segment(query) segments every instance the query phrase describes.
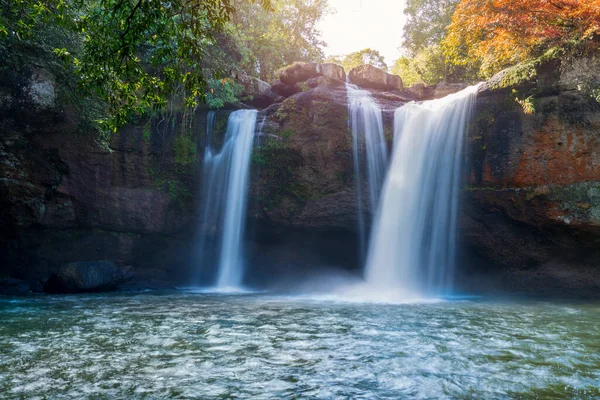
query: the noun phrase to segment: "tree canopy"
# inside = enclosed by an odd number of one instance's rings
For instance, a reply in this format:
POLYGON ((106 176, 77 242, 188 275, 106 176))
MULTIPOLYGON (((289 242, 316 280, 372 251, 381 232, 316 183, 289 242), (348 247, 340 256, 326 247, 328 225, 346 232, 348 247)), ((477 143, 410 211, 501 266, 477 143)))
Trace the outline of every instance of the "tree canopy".
POLYGON ((327 62, 335 63, 342 66, 345 70, 347 72, 356 67, 367 64, 387 71, 388 67, 383 56, 381 55, 379 51, 370 48, 366 48, 359 51, 348 54, 344 56, 333 56, 326 59, 327 62))
POLYGON ((404 11, 407 19, 403 32, 403 48, 405 55, 398 59, 392 68, 392 72, 401 76, 407 85, 421 82, 429 84, 435 84, 445 81, 453 82, 458 81, 466 81, 474 79, 471 69, 451 63, 444 51, 441 44, 447 33, 447 27, 451 24, 453 15, 460 0, 407 0, 406 7, 404 11))
MULTIPOLYGON (((294 61, 320 61, 323 56, 321 39, 315 25, 327 11, 327 0, 172 0, 168 2, 145 0, 0 0, 0 58, 7 60, 24 49, 36 47, 52 53, 44 57, 62 59, 81 95, 100 98, 105 105, 104 117, 98 120, 104 128, 114 130, 134 116, 162 109, 173 103, 180 107, 194 108, 202 102, 217 107, 236 99, 235 83, 229 78, 234 71, 270 80, 277 69, 294 61)), ((2 68, 20 68, 24 60, 17 60, 12 65, 4 64, 2 68)))
MULTIPOLYGON (((206 76, 205 69, 210 47, 217 43, 217 34, 223 30, 235 11, 233 0, 174 0, 167 2, 144 0, 106 0, 98 1, 76 0, 3 0, 1 10, 0 35, 11 43, 35 39, 36 32, 45 25, 59 26, 71 39, 65 46, 54 48, 55 54, 69 62, 84 91, 97 95, 107 103, 109 119, 103 121, 112 129, 126 122, 130 115, 165 106, 170 95, 175 92, 179 92, 185 105, 192 107, 205 100, 206 76)), ((260 0, 261 6, 271 8, 270 0, 260 0)))
POLYGON ((446 54, 455 63, 461 65, 472 63, 481 63, 481 71, 484 76, 489 76, 505 67, 539 55, 553 47, 564 47, 572 43, 586 39, 600 33, 600 0, 491 0, 487 1, 475 0, 461 0, 454 15, 446 37, 443 42, 446 54))
POLYGON ((236 0, 236 10, 234 18, 235 28, 239 40, 247 57, 244 61, 243 69, 248 73, 266 81, 272 80, 276 71, 280 68, 296 61, 321 61, 324 56, 322 49, 324 45, 317 27, 317 22, 328 12, 327 0, 271 0, 272 12, 254 3, 250 3, 246 0, 236 0))
POLYGON ((420 52, 432 46, 439 45, 446 35, 446 29, 451 22, 457 5, 460 0, 407 0, 404 14, 406 15, 407 21, 403 29, 403 48, 408 51, 408 56, 415 56, 420 52))

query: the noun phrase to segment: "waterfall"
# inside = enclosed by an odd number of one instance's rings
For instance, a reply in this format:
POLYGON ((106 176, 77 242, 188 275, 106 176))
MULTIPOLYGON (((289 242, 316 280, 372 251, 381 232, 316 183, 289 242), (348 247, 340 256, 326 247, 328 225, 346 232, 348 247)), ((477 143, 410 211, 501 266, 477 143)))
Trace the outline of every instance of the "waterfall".
POLYGON ((366 264, 366 282, 374 287, 409 293, 430 294, 444 294, 452 288, 456 248, 456 227, 461 169, 461 154, 464 135, 475 99, 478 87, 474 86, 442 99, 419 103, 409 103, 395 111, 394 142, 391 164, 382 191, 380 203, 375 217, 366 264))
POLYGON ((360 245, 360 256, 364 261, 368 233, 365 226, 371 221, 366 221, 363 209, 363 183, 367 181, 368 203, 371 216, 377 206, 385 176, 388 160, 383 125, 382 111, 367 90, 360 90, 357 86, 347 83, 347 87, 349 114, 349 125, 352 132, 353 144, 353 153, 356 187, 356 194, 358 209, 358 222, 360 245))
MULTIPOLYGON (((246 218, 250 160, 254 141, 257 112, 253 110, 240 110, 231 113, 228 120, 224 143, 220 151, 215 151, 212 144, 212 135, 214 124, 214 113, 209 113, 207 120, 207 144, 205 150, 203 169, 204 173, 204 195, 205 199, 202 213, 204 229, 200 245, 201 252, 208 253, 210 249, 205 237, 212 231, 217 232, 218 238, 217 246, 219 246, 217 288, 239 288, 242 284, 244 269, 243 242, 246 218)), ((216 244, 212 243, 210 247, 216 244)))

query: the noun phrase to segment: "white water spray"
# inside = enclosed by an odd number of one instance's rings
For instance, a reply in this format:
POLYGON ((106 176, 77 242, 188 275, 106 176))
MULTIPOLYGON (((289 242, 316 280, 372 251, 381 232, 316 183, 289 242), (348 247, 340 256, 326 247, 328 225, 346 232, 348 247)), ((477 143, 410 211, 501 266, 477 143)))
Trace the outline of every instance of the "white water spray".
POLYGON ((353 140, 353 152, 356 186, 356 193, 358 209, 358 220, 361 250, 361 259, 364 257, 368 234, 366 228, 370 221, 365 221, 366 218, 363 211, 363 182, 367 182, 369 212, 373 215, 378 203, 385 176, 388 160, 386 143, 384 133, 382 111, 368 91, 359 89, 357 86, 347 83, 347 90, 349 109, 349 123, 353 140))
POLYGON ((366 280, 369 285, 387 291, 402 292, 406 294, 446 294, 452 286, 456 248, 456 232, 463 138, 475 99, 478 87, 470 87, 463 91, 438 100, 428 101, 421 104, 409 103, 395 111, 394 146, 391 164, 384 185, 372 232, 366 267, 366 280))
POLYGON ((204 185, 205 201, 203 214, 205 229, 214 229, 218 231, 221 226, 219 241, 219 265, 217 283, 217 288, 239 288, 242 283, 244 272, 243 242, 246 218, 249 174, 250 161, 255 133, 257 114, 256 110, 240 110, 234 112, 229 116, 224 144, 220 152, 215 152, 211 146, 214 115, 209 113, 207 133, 207 146, 205 152, 204 165, 205 181, 204 185))

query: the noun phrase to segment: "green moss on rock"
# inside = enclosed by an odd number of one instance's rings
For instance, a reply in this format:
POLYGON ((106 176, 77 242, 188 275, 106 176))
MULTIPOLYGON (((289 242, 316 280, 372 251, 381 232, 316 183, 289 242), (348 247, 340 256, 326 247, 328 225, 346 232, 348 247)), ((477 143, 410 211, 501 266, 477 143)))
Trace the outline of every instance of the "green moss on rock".
POLYGON ((291 97, 283 101, 281 107, 277 110, 275 114, 275 118, 281 122, 288 120, 295 111, 297 107, 297 102, 295 98, 291 97))
POLYGON ((570 185, 562 186, 550 187, 548 191, 548 198, 554 201, 559 202, 562 209, 568 212, 584 214, 593 222, 600 224, 600 182, 582 182, 570 185))
POLYGON ((174 156, 174 160, 176 165, 183 166, 187 167, 195 163, 197 153, 196 144, 193 139, 189 136, 185 135, 180 135, 175 138, 173 146, 174 156))
POLYGON ((488 81, 488 85, 489 89, 494 90, 502 89, 520 86, 527 83, 534 83, 538 76, 538 68, 542 65, 559 58, 564 53, 561 49, 553 48, 537 59, 526 61, 509 68, 497 74, 488 81))

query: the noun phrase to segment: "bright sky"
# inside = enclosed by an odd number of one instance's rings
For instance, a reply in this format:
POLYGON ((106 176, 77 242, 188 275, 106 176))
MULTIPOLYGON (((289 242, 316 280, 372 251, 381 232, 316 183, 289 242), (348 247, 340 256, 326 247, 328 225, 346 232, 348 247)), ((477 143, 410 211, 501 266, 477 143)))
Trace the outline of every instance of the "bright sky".
POLYGON ((405 0, 328 0, 332 13, 326 16, 319 25, 324 41, 327 42, 326 55, 343 55, 369 47, 379 51, 386 59, 389 66, 400 56, 398 49, 401 43, 402 31, 405 19, 403 12, 405 0))

